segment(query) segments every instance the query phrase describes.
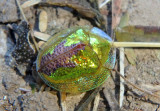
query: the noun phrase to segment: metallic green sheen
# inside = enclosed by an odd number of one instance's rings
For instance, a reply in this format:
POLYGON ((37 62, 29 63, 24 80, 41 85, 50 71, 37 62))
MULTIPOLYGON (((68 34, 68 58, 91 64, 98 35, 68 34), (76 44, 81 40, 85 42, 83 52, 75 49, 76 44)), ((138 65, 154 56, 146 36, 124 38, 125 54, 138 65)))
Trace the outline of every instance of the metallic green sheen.
POLYGON ((87 39, 87 38, 83 30, 84 29, 78 29, 76 32, 70 35, 65 39, 67 39, 67 43, 66 41, 65 46, 70 46, 70 45, 78 43, 86 39, 87 39))
POLYGON ((53 73, 49 76, 43 73, 39 72, 40 77, 44 80, 46 84, 59 91, 71 93, 76 93, 88 91, 97 87, 103 83, 108 77, 110 75, 110 71, 106 67, 105 69, 105 64, 108 59, 108 55, 110 51, 110 43, 105 39, 101 37, 90 32, 90 28, 86 27, 78 27, 70 29, 69 33, 62 37, 61 36, 65 34, 65 31, 62 32, 54 36, 48 41, 39 53, 38 55, 37 62, 37 70, 40 68, 41 58, 48 53, 52 54, 55 47, 60 43, 65 40, 66 42, 64 46, 70 46, 73 44, 81 43, 85 44, 85 48, 78 51, 78 53, 74 55, 73 54, 71 58, 68 58, 69 61, 75 64, 75 67, 60 67, 53 73))

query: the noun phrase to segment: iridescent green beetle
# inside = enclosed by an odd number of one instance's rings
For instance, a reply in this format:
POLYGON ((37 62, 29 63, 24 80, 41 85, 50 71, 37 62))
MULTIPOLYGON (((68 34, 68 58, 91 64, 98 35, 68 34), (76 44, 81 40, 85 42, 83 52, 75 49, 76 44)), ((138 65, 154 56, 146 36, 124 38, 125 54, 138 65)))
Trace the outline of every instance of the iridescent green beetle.
POLYGON ((112 39, 106 34, 101 30, 95 27, 91 29, 88 27, 75 27, 73 28, 64 30, 61 32, 50 38, 45 44, 40 51, 38 55, 36 65, 36 69, 38 72, 40 76, 44 81, 47 84, 51 87, 61 92, 76 93, 88 91, 97 87, 103 83, 108 77, 110 74, 110 70, 113 66, 111 65, 114 65, 115 58, 111 49, 110 41, 112 41, 112 39))

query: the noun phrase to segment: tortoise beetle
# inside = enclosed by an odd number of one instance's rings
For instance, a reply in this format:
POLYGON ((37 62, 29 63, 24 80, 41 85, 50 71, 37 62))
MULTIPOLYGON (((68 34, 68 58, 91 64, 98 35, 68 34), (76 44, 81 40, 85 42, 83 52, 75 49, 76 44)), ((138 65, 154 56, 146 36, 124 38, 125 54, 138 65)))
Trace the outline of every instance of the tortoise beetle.
POLYGON ((59 91, 63 92, 72 93, 76 93, 88 91, 97 87, 103 83, 108 77, 110 74, 110 69, 114 66, 115 58, 115 53, 112 52, 110 43, 112 40, 106 33, 99 29, 95 27, 93 28, 92 29, 86 26, 87 27, 75 27, 68 29, 64 30, 50 38, 42 47, 37 57, 36 65, 36 69, 38 73, 44 82, 51 87, 59 91))

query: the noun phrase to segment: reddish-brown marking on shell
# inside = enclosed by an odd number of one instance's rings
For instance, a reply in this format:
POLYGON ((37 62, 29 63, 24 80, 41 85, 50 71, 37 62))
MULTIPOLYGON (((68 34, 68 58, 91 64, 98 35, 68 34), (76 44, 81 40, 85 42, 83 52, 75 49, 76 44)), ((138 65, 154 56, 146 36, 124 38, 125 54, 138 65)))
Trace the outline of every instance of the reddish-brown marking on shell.
POLYGON ((56 71, 57 68, 64 67, 75 67, 76 64, 74 63, 70 60, 72 56, 77 54, 79 52, 77 51, 84 50, 85 46, 85 44, 81 43, 80 42, 76 44, 72 44, 71 46, 64 46, 64 45, 66 42, 66 40, 65 40, 63 41, 56 46, 52 54, 48 53, 48 54, 43 56, 42 58, 40 67, 38 71, 39 72, 46 74, 49 76, 56 71))

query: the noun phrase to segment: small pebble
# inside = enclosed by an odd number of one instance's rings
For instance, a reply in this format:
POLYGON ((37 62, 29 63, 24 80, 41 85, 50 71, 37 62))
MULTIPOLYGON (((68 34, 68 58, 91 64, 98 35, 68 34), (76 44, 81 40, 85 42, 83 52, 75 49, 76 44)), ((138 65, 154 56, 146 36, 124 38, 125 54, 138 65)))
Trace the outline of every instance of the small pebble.
POLYGON ((46 11, 41 11, 39 15, 39 29, 41 32, 45 32, 47 28, 47 24, 48 20, 47 13, 46 11))
POLYGON ((24 92, 30 92, 31 90, 23 88, 20 88, 18 89, 24 92))
POLYGON ((3 96, 3 100, 6 100, 7 98, 7 96, 3 96))

